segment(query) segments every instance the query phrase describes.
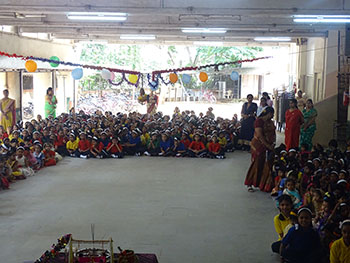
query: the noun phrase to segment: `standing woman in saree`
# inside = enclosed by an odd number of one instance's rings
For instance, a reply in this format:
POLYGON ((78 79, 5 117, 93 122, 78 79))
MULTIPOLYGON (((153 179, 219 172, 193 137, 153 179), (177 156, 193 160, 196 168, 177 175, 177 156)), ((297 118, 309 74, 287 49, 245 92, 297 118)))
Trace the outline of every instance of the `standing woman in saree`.
POLYGON ((271 107, 266 107, 257 119, 254 124, 255 128, 254 133, 254 137, 251 142, 251 152, 252 162, 246 176, 245 183, 248 187, 248 191, 253 192, 252 186, 259 187, 261 191, 270 192, 273 187, 273 180, 271 174, 271 170, 273 162, 272 154, 274 149, 276 138, 276 128, 272 120, 274 113, 274 109, 271 107))
POLYGON ((158 100, 158 96, 151 91, 151 92, 147 97, 147 112, 149 115, 153 115, 157 112, 158 100))
POLYGON ((45 118, 48 118, 50 115, 54 117, 52 118, 56 118, 56 114, 57 100, 56 96, 54 95, 53 90, 50 86, 47 90, 47 93, 45 97, 45 118))
POLYGON ((299 141, 301 125, 303 124, 304 120, 302 112, 298 109, 297 104, 297 100, 292 98, 289 102, 289 106, 290 108, 286 111, 285 116, 286 123, 285 134, 285 144, 288 152, 290 149, 294 149, 298 147, 299 147, 299 141))
POLYGON ((316 125, 315 121, 317 116, 317 112, 313 105, 313 101, 309 98, 306 103, 306 108, 302 111, 304 119, 304 122, 301 127, 300 136, 300 148, 303 144, 307 145, 307 149, 309 152, 312 148, 312 139, 316 130, 316 125))
POLYGON ((3 92, 4 98, 0 100, 1 120, 1 124, 4 128, 6 132, 10 127, 12 129, 16 122, 16 111, 15 100, 8 97, 9 96, 9 92, 6 88, 3 92))
POLYGON ((248 102, 246 102, 243 104, 241 113, 242 117, 240 134, 239 139, 239 144, 242 145, 242 150, 249 150, 250 148, 250 143, 254 135, 254 124, 256 117, 256 113, 258 108, 257 104, 253 102, 253 95, 249 94, 247 97, 248 102))

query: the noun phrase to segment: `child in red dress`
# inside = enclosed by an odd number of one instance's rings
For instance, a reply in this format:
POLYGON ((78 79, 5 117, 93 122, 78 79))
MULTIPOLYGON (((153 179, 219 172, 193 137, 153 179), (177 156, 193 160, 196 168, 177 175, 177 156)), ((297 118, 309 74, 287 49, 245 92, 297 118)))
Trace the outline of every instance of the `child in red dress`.
POLYGON ((56 165, 55 152, 51 150, 52 147, 50 143, 45 143, 43 152, 45 157, 44 162, 44 166, 51 166, 56 165))

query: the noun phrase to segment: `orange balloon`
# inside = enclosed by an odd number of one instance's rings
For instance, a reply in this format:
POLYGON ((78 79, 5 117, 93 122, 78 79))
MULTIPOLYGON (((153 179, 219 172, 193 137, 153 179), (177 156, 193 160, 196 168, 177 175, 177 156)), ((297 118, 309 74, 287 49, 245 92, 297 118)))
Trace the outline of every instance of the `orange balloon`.
POLYGON ((171 73, 169 76, 170 82, 174 84, 178 81, 178 77, 176 73, 171 73))
POLYGON ((35 72, 37 69, 37 64, 36 62, 32 60, 28 60, 27 62, 26 60, 25 67, 26 68, 28 72, 35 72))
POLYGON ((202 82, 206 82, 208 80, 208 76, 207 73, 203 72, 200 72, 199 77, 199 78, 202 82))

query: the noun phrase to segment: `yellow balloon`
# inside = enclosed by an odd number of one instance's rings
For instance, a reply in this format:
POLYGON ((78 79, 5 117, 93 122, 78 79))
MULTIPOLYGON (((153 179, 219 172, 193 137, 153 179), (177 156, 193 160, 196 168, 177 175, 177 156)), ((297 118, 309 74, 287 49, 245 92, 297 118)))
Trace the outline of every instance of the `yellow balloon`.
POLYGON ((136 84, 138 79, 138 76, 133 74, 130 74, 128 78, 130 80, 128 81, 134 84, 136 84))
POLYGON ((26 68, 28 72, 35 72, 37 69, 37 64, 36 62, 32 60, 28 60, 27 62, 26 60, 25 67, 26 68))

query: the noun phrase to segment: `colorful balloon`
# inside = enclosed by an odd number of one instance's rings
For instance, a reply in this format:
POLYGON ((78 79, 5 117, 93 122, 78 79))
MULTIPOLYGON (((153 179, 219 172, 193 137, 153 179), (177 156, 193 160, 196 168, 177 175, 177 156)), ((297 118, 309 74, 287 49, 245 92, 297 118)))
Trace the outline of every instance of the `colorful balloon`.
POLYGON ((199 78, 202 82, 206 82, 208 80, 208 76, 207 73, 203 72, 200 72, 199 77, 199 78))
POLYGON ((188 84, 191 80, 191 76, 187 74, 183 74, 182 76, 182 80, 184 84, 188 84))
POLYGON ((82 78, 83 76, 83 69, 81 68, 77 68, 73 70, 71 74, 73 78, 73 79, 78 80, 82 78))
POLYGON ((115 78, 115 74, 116 73, 112 72, 111 73, 110 81, 111 79, 113 81, 115 78))
POLYGON ((134 84, 136 84, 138 79, 138 76, 133 74, 130 74, 128 78, 130 80, 128 81, 134 84))
POLYGON ((178 77, 176 73, 171 73, 169 76, 170 82, 174 84, 178 81, 178 77))
MULTIPOLYGON (((51 55, 50 60, 60 61, 58 57, 56 56, 52 56, 51 55)), ((57 67, 60 65, 57 63, 50 62, 50 65, 53 67, 57 67)))
POLYGON ((109 80, 111 77, 111 72, 110 71, 106 69, 102 69, 101 74, 102 78, 106 80, 109 80))
POLYGON ((153 81, 149 83, 149 86, 152 91, 156 91, 158 88, 158 83, 154 81, 153 81))
POLYGON ((28 72, 35 72, 37 69, 37 64, 36 62, 32 60, 28 60, 27 62, 26 60, 25 67, 26 68, 28 72))
POLYGON ((239 73, 235 71, 234 71, 230 74, 230 78, 234 81, 237 81, 239 78, 239 73))

